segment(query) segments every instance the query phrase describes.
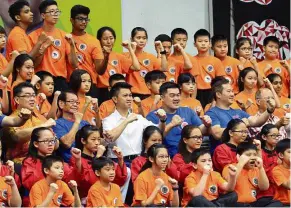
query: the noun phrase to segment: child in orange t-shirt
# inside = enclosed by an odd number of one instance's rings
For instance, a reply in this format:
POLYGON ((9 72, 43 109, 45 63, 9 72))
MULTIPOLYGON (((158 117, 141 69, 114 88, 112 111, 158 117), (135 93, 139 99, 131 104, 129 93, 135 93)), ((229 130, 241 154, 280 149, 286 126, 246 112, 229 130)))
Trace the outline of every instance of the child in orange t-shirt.
POLYGON ((166 75, 161 71, 157 70, 153 70, 153 71, 148 72, 145 77, 145 79, 146 85, 149 90, 151 93, 151 95, 147 98, 141 101, 141 104, 145 118, 148 114, 148 113, 154 110, 156 110, 162 106, 162 103, 161 98, 159 92, 160 87, 166 80, 166 75))
POLYGON ((35 207, 37 206, 42 207, 57 207, 64 206, 69 207, 67 206, 81 207, 81 202, 79 196, 76 182, 72 180, 68 183, 73 192, 73 194, 66 183, 62 181, 64 174, 64 169, 63 159, 57 156, 51 156, 44 157, 42 164, 42 171, 45 176, 45 178, 35 183, 32 187, 29 194, 30 202, 30 206, 35 207))
POLYGON ((235 94, 239 93, 238 85, 238 81, 239 71, 238 66, 240 65, 240 61, 237 59, 227 55, 229 50, 228 49, 228 42, 226 37, 222 35, 214 35, 211 40, 212 48, 214 52, 215 57, 216 57, 221 60, 222 63, 224 67, 224 70, 226 74, 225 78, 229 80, 232 85, 235 94))
MULTIPOLYGON (((264 191, 269 188, 269 181, 263 166, 263 162, 261 158, 258 153, 258 149, 256 145, 248 142, 242 142, 237 147, 238 163, 234 164, 237 169, 236 183, 235 190, 238 196, 238 204, 241 206, 264 207, 265 206, 276 207, 281 205, 277 201, 269 200, 265 201, 264 198, 257 199, 257 190, 264 191)), ((222 175, 227 180, 229 172, 228 165, 224 167, 222 175)))
POLYGON ((218 76, 224 76, 226 75, 222 62, 217 58, 209 55, 209 50, 211 46, 210 41, 210 35, 208 31, 204 29, 199 29, 194 35, 194 44, 197 49, 198 53, 194 58, 199 63, 199 67, 196 74, 194 76, 196 80, 197 86, 197 98, 201 103, 204 108, 208 103, 212 102, 211 101, 211 86, 210 84, 212 80, 213 79, 218 76))
POLYGON ((216 172, 212 170, 213 165, 210 153, 207 149, 200 148, 195 150, 192 154, 192 161, 194 170, 186 177, 184 185, 184 192, 182 202, 182 206, 199 207, 219 207, 217 206, 228 207, 235 206, 237 199, 237 193, 233 192, 236 182, 236 168, 233 166, 229 166, 228 182, 223 179, 220 173, 216 172), (220 190, 230 192, 224 195, 219 196, 220 190))
POLYGON ((291 112, 290 109, 291 102, 290 98, 284 97, 282 94, 282 88, 283 84, 282 77, 278 74, 274 73, 267 75, 267 79, 269 79, 274 89, 274 90, 279 98, 280 102, 280 108, 277 108, 273 114, 279 118, 280 118, 284 117, 286 114, 291 112))
POLYGON ((0 203, 2 207, 21 207, 21 203, 22 203, 20 194, 19 193, 16 183, 13 177, 11 176, 6 176, 4 177, 0 176, 0 194, 1 192, 0 199, 0 203))
POLYGON ((153 207, 158 205, 178 207, 179 206, 178 183, 177 181, 169 177, 164 171, 168 165, 169 159, 168 151, 164 145, 156 143, 149 148, 147 152, 148 159, 142 168, 140 173, 134 183, 134 195, 133 202, 132 206, 153 206, 153 207))
POLYGON ((94 183, 91 187, 88 192, 87 201, 87 207, 99 207, 104 206, 111 207, 123 207, 124 205, 122 199, 121 191, 119 186, 116 184, 112 183, 115 177, 115 169, 114 162, 110 159, 105 157, 101 157, 97 159, 94 159, 92 163, 92 167, 96 175, 99 179, 99 180, 94 183))
POLYGON ((193 95, 197 89, 196 88, 195 79, 192 74, 188 73, 183 73, 179 75, 177 82, 179 85, 181 89, 181 97, 180 106, 183 107, 188 107, 197 113, 198 116, 203 116, 204 114, 204 112, 201 104, 200 101, 199 101, 193 97, 193 95))
POLYGON ((290 181, 290 139, 286 139, 279 141, 276 146, 276 151, 282 163, 273 168, 272 172, 272 176, 274 181, 276 185, 276 189, 274 199, 281 201, 284 205, 289 207, 290 205, 290 188, 291 190, 290 181))
POLYGON ((278 58, 279 52, 279 47, 280 43, 277 37, 273 36, 270 36, 265 38, 263 43, 264 47, 265 56, 265 60, 261 61, 258 65, 259 71, 262 75, 263 76, 267 76, 272 73, 275 73, 280 75, 280 76, 285 79, 282 80, 283 84, 282 92, 282 96, 287 97, 289 97, 290 93, 290 61, 283 60, 279 60, 278 58))

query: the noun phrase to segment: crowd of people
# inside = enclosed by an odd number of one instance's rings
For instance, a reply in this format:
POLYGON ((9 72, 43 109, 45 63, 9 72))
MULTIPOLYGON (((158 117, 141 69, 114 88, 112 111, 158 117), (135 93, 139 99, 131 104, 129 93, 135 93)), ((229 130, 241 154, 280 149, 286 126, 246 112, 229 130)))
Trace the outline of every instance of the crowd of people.
POLYGON ((0 26, 0 48, 4 53, 0 54, 1 124, 0 202, 2 206, 22 207, 29 206, 51 207, 70 206, 79 207, 166 206, 215 207, 219 206, 232 207, 238 206, 271 207, 290 206, 290 61, 278 59, 280 41, 274 36, 269 36, 264 39, 265 60, 258 60, 252 55, 253 48, 251 40, 245 37, 237 39, 235 47, 235 57, 230 57, 227 37, 215 34, 212 38, 207 30, 199 29, 194 35, 194 45, 199 53, 194 56, 184 52, 188 39, 187 31, 182 28, 174 28, 170 35, 160 34, 155 39, 156 55, 144 51, 148 38, 147 30, 139 26, 132 30, 130 40, 123 41, 122 46, 129 52, 119 53, 112 51, 117 36, 113 28, 105 26, 99 29, 96 37, 86 33, 90 10, 87 6, 76 5, 71 8, 72 31, 68 33, 55 27, 61 13, 55 0, 45 0, 40 3, 39 11, 43 21, 41 26, 28 34, 26 30, 34 20, 28 1, 18 0, 10 6, 8 13, 16 24, 7 37, 4 29, 0 26))

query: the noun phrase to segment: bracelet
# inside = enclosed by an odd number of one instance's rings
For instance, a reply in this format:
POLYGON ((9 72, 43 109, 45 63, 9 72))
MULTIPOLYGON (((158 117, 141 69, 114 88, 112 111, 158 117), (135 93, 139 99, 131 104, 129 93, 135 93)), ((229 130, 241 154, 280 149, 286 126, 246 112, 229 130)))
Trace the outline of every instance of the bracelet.
POLYGON ((164 120, 159 119, 161 120, 160 121, 161 123, 165 123, 167 119, 166 117, 164 120))
POLYGON ((160 52, 160 54, 165 55, 166 54, 166 50, 164 50, 160 52))
POLYGON ((267 112, 270 114, 273 114, 274 110, 273 111, 267 108, 267 112))
POLYGON ((172 190, 175 191, 179 190, 179 187, 175 187, 175 189, 173 186, 172 190))

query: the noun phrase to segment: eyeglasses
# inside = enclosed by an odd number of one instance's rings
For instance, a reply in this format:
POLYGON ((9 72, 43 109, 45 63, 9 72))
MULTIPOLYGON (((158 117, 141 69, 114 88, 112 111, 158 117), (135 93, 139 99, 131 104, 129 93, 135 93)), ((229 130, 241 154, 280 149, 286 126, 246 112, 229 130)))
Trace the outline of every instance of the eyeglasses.
POLYGON ((45 12, 43 13, 51 15, 52 16, 58 16, 62 13, 61 12, 60 10, 50 10, 52 11, 45 12))
POLYGON ((236 130, 238 131, 233 131, 231 132, 236 132, 242 134, 248 134, 250 132, 246 130, 247 131, 241 130, 236 130))
POLYGON ((254 49, 252 48, 242 47, 244 48, 240 48, 240 50, 244 51, 248 51, 246 50, 251 51, 254 49))
POLYGON ((90 22, 90 19, 88 18, 76 17, 75 19, 81 22, 85 21, 86 22, 90 22))
POLYGON ((19 95, 18 97, 29 99, 31 98, 35 98, 37 96, 34 94, 27 94, 23 95, 19 95))
POLYGON ((202 140, 204 138, 201 136, 192 136, 188 137, 188 139, 192 139, 191 138, 195 140, 195 141, 202 140))
POLYGON ((56 139, 52 139, 54 140, 48 140, 38 141, 39 143, 50 144, 55 144, 56 143, 56 139))
POLYGON ((71 100, 70 101, 66 101, 64 102, 68 103, 72 105, 75 104, 79 105, 81 103, 78 101, 71 100))
POLYGON ((273 139, 281 139, 282 137, 282 135, 278 134, 274 134, 270 135, 266 135, 269 136, 273 139))

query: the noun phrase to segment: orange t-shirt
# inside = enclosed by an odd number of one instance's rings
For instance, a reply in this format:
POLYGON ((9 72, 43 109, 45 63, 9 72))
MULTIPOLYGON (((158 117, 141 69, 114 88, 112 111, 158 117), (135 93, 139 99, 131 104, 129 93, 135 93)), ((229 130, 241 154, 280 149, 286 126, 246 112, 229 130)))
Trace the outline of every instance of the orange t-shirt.
MULTIPOLYGON (((153 104, 154 100, 154 97, 153 99, 150 95, 149 97, 141 101, 141 104, 145 118, 151 111, 151 108, 153 104)), ((157 109, 153 109, 156 110, 162 106, 162 101, 160 100, 157 105, 157 109)))
MULTIPOLYGON (((64 78, 67 78, 67 56, 70 52, 70 46, 68 42, 65 38, 66 33, 63 31, 57 28, 56 28, 51 32, 46 34, 53 37, 54 41, 52 45, 48 47, 39 66, 35 69, 35 72, 42 71, 40 70, 45 70, 49 72, 54 76, 60 76, 64 78)), ((44 30, 41 28, 39 28, 28 35, 33 46, 37 43, 38 38, 44 30)))
POLYGON ((168 59, 172 59, 176 61, 181 67, 178 67, 176 71, 176 82, 178 77, 181 73, 190 73, 194 76, 196 76, 198 75, 198 71, 197 71, 199 67, 198 64, 197 60, 193 58, 190 54, 187 54, 192 64, 192 69, 188 70, 185 70, 184 67, 184 59, 183 55, 177 55, 171 54, 168 58, 168 59))
MULTIPOLYGON (((97 73, 95 70, 94 60, 100 59, 104 59, 103 53, 101 47, 99 40, 97 39, 93 36, 86 33, 86 34, 80 36, 72 35, 74 39, 76 47, 76 51, 78 60, 78 68, 86 70, 90 75, 92 79, 92 81, 96 86, 97 80, 97 73)), ((68 80, 73 71, 72 67, 69 64, 68 71, 68 80)))
POLYGON ((278 99, 280 99, 280 108, 276 108, 274 114, 276 116, 279 118, 280 118, 284 117, 286 113, 290 113, 290 108, 291 102, 290 98, 287 98, 282 96, 278 99))
POLYGON ((110 189, 109 191, 105 190, 103 186, 101 185, 100 181, 96 181, 91 187, 88 192, 87 201, 87 207, 99 207, 103 206, 110 207, 123 207, 124 205, 122 201, 122 197, 121 193, 120 188, 117 184, 111 183, 110 184, 110 189))
POLYGON ((203 116, 204 114, 203 108, 199 100, 189 97, 191 98, 184 98, 186 99, 181 98, 180 105, 182 107, 188 107, 194 111, 196 112, 195 108, 196 109, 199 105, 200 106, 202 110, 201 109, 200 116, 203 116))
POLYGON ((197 88, 198 90, 205 89, 211 89, 211 84, 210 86, 212 79, 213 79, 218 76, 224 76, 226 75, 222 62, 217 58, 213 56, 209 56, 205 57, 194 56, 194 60, 195 58, 199 64, 199 66, 197 70, 198 71, 198 75, 194 78, 196 78, 197 88))
POLYGON ((171 56, 169 56, 167 60, 168 66, 168 68, 166 72, 163 73, 166 75, 166 81, 173 82, 177 82, 177 77, 178 79, 179 73, 180 71, 184 71, 183 70, 184 63, 182 62, 177 61, 171 56))
MULTIPOLYGON (((62 205, 67 207, 72 205, 74 202, 74 197, 71 191, 66 183, 60 180, 56 181, 56 183, 58 185, 58 189, 54 195, 52 200, 49 205, 49 207, 59 207, 62 205)), ((49 192, 50 188, 50 187, 46 179, 42 179, 34 184, 31 189, 29 194, 30 204, 31 207, 35 207, 41 204, 46 198, 49 192)))
POLYGON ((139 174, 137 178, 134 183, 134 197, 132 206, 141 205, 141 201, 147 200, 155 188, 155 180, 159 178, 163 180, 165 184, 161 188, 154 199, 152 204, 156 205, 159 204, 171 204, 169 203, 173 200, 174 194, 172 188, 172 186, 169 181, 169 177, 166 173, 162 172, 160 176, 154 176, 152 172, 151 168, 146 169, 146 170, 139 174))
MULTIPOLYGON (((8 63, 5 57, 0 53, 0 73, 2 73, 6 68, 8 64, 8 63)), ((10 91, 11 91, 12 75, 11 73, 8 78, 7 90, 10 91)))
POLYGON ((288 72, 286 68, 283 67, 278 59, 274 59, 276 60, 264 60, 258 63, 258 65, 259 71, 262 76, 267 76, 272 73, 275 73, 280 75, 282 79, 283 84, 282 91, 282 96, 287 97, 289 97, 290 93, 290 77, 288 72), (266 69, 267 64, 269 64, 273 67, 265 73, 264 72, 265 67, 266 69))
POLYGON ((257 114, 258 110, 258 106, 256 105, 255 92, 256 94, 255 90, 254 92, 250 94, 246 93, 248 92, 242 91, 235 96, 235 101, 239 101, 245 104, 246 105, 248 99, 251 99, 252 100, 252 104, 246 109, 246 111, 248 114, 253 116, 253 115, 257 114))
POLYGON ((5 182, 5 178, 1 176, 0 177, 0 201, 1 207, 7 207, 9 206, 8 202, 11 200, 11 196, 12 192, 11 187, 6 183, 5 182))
POLYGON ((41 108, 39 110, 40 114, 44 116, 45 117, 46 117, 51 108, 51 104, 49 103, 47 99, 46 98, 41 106, 41 108))
MULTIPOLYGON (((18 52, 22 52, 29 53, 32 49, 33 48, 29 38, 25 30, 18 26, 15 26, 10 32, 7 39, 6 52, 6 57, 9 62, 11 59, 11 55, 12 51, 17 50, 18 52)), ((34 38, 36 43, 38 40, 38 36, 34 38)))
POLYGON ((238 84, 239 71, 238 66, 240 63, 240 61, 232 57, 228 56, 226 56, 226 58, 222 60, 221 61, 224 67, 224 70, 226 74, 225 78, 227 78, 230 82, 232 85, 233 89, 236 95, 239 91, 238 84))
MULTIPOLYGON (((221 187, 226 182, 218 172, 214 171, 212 171, 208 177, 207 180, 205 188, 202 195, 208 200, 211 201, 217 199, 219 196, 219 187, 221 187)), ((189 193, 190 189, 195 188, 200 181, 201 177, 202 177, 202 173, 198 171, 193 171, 186 177, 183 190, 183 196, 182 203, 181 201, 182 206, 187 206, 187 205, 192 198, 192 197, 189 193)))
MULTIPOLYGON (((115 111, 115 105, 113 101, 112 100, 108 100, 104 102, 100 105, 99 110, 99 115, 101 120, 102 120, 107 117, 115 111)), ((133 105, 133 113, 138 113, 138 107, 134 102, 133 105)))
POLYGON ((272 169, 272 176, 274 181, 276 185, 276 189, 274 199, 277 200, 281 201, 284 204, 290 204, 290 190, 287 189, 282 186, 283 182, 290 180, 290 169, 285 168, 283 165, 278 165, 272 169))
POLYGON ((102 75, 98 75, 97 78, 97 87, 100 88, 108 88, 109 86, 109 79, 111 75, 116 74, 124 74, 128 73, 129 69, 132 64, 132 61, 124 55, 112 51, 109 56, 107 67, 105 73, 102 75))
MULTIPOLYGON (((248 169, 243 169, 237 178, 236 187, 235 185, 235 190, 238 196, 238 202, 245 203, 249 203, 253 202, 257 200, 256 198, 258 187, 259 174, 259 170, 256 166, 255 168, 247 170, 248 169)), ((228 178, 229 174, 229 171, 228 166, 230 165, 228 165, 224 167, 222 174, 224 178, 228 178)))
MULTIPOLYGON (((145 52, 143 52, 139 54, 136 54, 138 60, 140 64, 140 69, 142 70, 136 71, 132 70, 128 70, 126 78, 127 82, 132 85, 131 92, 145 95, 149 95, 151 93, 150 92, 146 85, 144 78, 146 74, 150 71, 155 70, 159 70, 161 66, 159 61, 157 57, 156 57, 152 54, 145 52)), ((129 54, 128 52, 123 54, 125 55, 125 56, 129 58, 129 54)))
MULTIPOLYGON (((87 108, 87 109, 83 117, 83 121, 84 120, 91 124, 92 125, 96 125, 95 116, 96 118, 96 113, 93 109, 93 107, 91 103, 87 108)), ((85 97, 78 97, 80 103, 79 106, 79 112, 82 112, 82 110, 85 104, 85 97)))

